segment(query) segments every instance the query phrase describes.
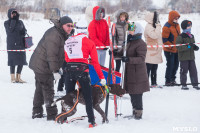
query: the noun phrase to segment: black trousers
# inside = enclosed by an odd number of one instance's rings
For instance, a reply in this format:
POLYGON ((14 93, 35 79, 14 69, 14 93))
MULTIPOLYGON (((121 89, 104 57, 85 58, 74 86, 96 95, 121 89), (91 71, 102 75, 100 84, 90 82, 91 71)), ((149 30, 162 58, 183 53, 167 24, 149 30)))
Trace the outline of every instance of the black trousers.
POLYGON ((157 72, 158 64, 154 64, 146 63, 147 69, 148 78, 151 72, 151 83, 152 85, 156 85, 157 83, 157 72))
POLYGON ((116 68, 115 71, 119 72, 120 70, 121 64, 121 60, 115 60, 116 64, 116 68))
MULTIPOLYGON (((18 65, 17 69, 17 73, 20 74, 21 74, 22 68, 23 70, 23 65, 18 65)), ((10 66, 10 74, 15 74, 15 66, 10 66)))
POLYGON ((64 76, 65 82, 66 92, 69 93, 75 90, 75 86, 77 81, 78 81, 81 87, 80 89, 82 90, 83 95, 86 105, 86 110, 88 117, 88 121, 90 122, 94 122, 94 113, 93 109, 92 94, 91 82, 89 77, 89 73, 85 72, 84 72, 80 75, 76 77, 77 76, 73 76, 73 78, 70 73, 74 73, 69 71, 65 73, 64 72, 64 76))
POLYGON ((188 60, 184 61, 180 61, 180 80, 182 85, 186 85, 187 79, 187 74, 189 70, 191 82, 193 86, 197 86, 198 85, 198 81, 197 70, 196 65, 194 60, 188 60))
POLYGON ((133 109, 138 110, 143 110, 143 102, 142 98, 143 94, 129 94, 131 98, 131 102, 133 109))
POLYGON ((164 51, 164 52, 167 62, 166 67, 167 65, 166 70, 165 76, 166 82, 167 83, 174 82, 176 78, 176 74, 179 66, 178 55, 178 53, 173 53, 164 51))
POLYGON ((33 102, 33 115, 39 113, 43 113, 43 109, 42 105, 45 103, 47 115, 47 119, 56 116, 58 111, 56 104, 55 106, 51 106, 54 100, 54 82, 53 84, 54 79, 53 74, 49 75, 42 74, 36 73, 35 74, 35 85, 36 87, 33 102))

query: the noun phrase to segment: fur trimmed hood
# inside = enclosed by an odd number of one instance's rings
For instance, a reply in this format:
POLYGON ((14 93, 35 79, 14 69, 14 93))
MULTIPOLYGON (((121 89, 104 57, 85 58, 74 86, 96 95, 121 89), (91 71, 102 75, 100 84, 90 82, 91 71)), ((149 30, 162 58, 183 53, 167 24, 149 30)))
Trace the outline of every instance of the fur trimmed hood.
POLYGON ((105 16, 105 9, 103 7, 95 6, 93 9, 93 20, 100 20, 100 13, 103 12, 103 19, 105 16))

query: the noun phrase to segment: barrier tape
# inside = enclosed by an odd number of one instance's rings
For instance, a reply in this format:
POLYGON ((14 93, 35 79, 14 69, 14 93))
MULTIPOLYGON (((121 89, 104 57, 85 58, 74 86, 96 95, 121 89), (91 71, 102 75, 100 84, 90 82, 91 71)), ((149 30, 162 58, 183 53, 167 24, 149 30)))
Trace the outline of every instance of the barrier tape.
MULTIPOLYGON (((163 47, 161 48, 168 47, 181 46, 188 45, 188 43, 186 44, 181 44, 167 45, 147 45, 148 48, 154 48, 163 47)), ((3 51, 7 51, 5 52, 10 51, 18 52, 29 51, 34 51, 34 49, 30 49, 28 50, 0 50, 0 52, 3 51)), ((95 48, 110 48, 110 46, 98 46, 95 48)), ((120 48, 123 46, 112 46, 115 48, 120 48)), ((200 43, 193 43, 196 44, 200 44, 200 43)))

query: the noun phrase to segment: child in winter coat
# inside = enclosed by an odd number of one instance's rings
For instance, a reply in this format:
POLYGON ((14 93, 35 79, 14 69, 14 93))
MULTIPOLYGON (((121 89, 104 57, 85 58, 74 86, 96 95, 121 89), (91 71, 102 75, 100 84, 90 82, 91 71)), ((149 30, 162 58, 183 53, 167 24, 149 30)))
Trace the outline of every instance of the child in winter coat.
MULTIPOLYGON (((147 23, 146 27, 145 28, 144 34, 147 45, 152 46, 163 45, 161 31, 161 24, 160 24, 157 12, 156 11, 153 13, 149 13, 145 16, 145 20, 147 23)), ((149 78, 150 71, 151 73, 151 87, 157 87, 157 72, 158 64, 163 62, 162 57, 162 47, 148 47, 147 50, 146 58, 145 60, 147 68, 147 73, 149 78)))
MULTIPOLYGON (((126 34, 125 36, 127 29, 127 22, 129 17, 127 12, 124 12, 126 11, 122 9, 118 11, 116 16, 117 18, 116 26, 115 31, 115 36, 114 45, 117 46, 122 46, 125 41, 125 38, 126 34)), ((121 59, 118 57, 116 53, 122 49, 120 48, 115 48, 114 51, 114 55, 116 62, 116 68, 115 70, 119 72, 120 70, 121 63, 121 59)))
POLYGON ((199 47, 194 44, 195 42, 194 36, 191 33, 192 22, 188 20, 184 20, 181 24, 181 27, 183 30, 182 34, 178 36, 176 40, 176 44, 186 44, 188 43, 190 45, 185 45, 177 47, 178 51, 178 58, 180 62, 180 79, 182 86, 181 90, 187 90, 189 89, 186 84, 187 78, 187 74, 189 69, 191 82, 193 86, 194 89, 200 90, 200 87, 198 87, 198 81, 197 70, 195 62, 195 56, 194 51, 198 51, 199 49, 199 47))

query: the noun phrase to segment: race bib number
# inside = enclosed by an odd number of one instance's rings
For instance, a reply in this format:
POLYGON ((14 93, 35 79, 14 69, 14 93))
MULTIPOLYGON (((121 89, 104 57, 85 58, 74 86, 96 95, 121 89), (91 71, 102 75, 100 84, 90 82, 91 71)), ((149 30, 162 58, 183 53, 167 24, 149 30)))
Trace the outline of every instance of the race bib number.
POLYGON ((65 51, 66 51, 69 58, 70 59, 83 58, 82 45, 82 40, 83 36, 73 36, 75 37, 70 37, 67 41, 66 39, 65 46, 65 51))

